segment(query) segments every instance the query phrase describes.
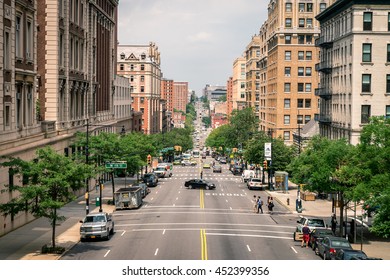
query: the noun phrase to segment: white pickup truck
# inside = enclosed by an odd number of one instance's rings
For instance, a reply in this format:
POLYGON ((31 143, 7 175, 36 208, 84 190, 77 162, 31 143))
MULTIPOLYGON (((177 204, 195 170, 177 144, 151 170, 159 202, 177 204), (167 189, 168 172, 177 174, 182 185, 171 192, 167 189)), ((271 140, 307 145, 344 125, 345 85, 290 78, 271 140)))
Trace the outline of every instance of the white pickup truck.
POLYGON ((110 237, 110 235, 114 233, 114 222, 111 215, 105 212, 100 212, 96 213, 90 213, 79 223, 83 223, 80 227, 80 240, 83 241, 88 238, 100 238, 108 240, 110 237))
POLYGON ((154 170, 153 172, 160 178, 167 178, 172 176, 172 166, 169 164, 159 164, 154 170))

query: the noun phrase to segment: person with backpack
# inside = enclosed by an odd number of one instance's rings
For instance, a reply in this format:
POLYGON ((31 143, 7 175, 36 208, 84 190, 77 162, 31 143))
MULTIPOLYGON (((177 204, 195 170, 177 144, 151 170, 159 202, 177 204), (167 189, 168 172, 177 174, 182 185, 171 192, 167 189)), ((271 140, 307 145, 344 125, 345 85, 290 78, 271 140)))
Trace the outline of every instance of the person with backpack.
POLYGON ((263 208, 262 210, 263 202, 264 201, 262 201, 260 196, 258 196, 257 203, 257 213, 260 213, 260 210, 262 215, 263 213, 263 208))
POLYGON ((268 197, 268 202, 267 204, 269 212, 272 213, 274 205, 273 201, 273 197, 271 196, 268 197))

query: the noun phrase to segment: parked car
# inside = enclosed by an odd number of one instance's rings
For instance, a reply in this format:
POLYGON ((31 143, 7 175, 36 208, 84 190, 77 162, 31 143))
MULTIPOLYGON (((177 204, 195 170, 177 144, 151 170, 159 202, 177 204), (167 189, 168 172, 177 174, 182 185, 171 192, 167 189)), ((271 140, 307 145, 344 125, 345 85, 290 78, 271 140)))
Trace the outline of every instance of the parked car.
POLYGON ((321 240, 326 236, 335 236, 332 230, 331 229, 323 228, 315 228, 311 231, 308 244, 318 255, 318 247, 317 243, 322 241, 321 240))
POLYGON ((221 173, 222 172, 222 168, 221 165, 214 165, 213 168, 213 173, 221 173))
POLYGON ((203 165, 203 169, 210 169, 211 167, 210 163, 204 163, 203 165))
POLYGON ((324 260, 333 259, 335 258, 335 256, 340 249, 353 249, 349 242, 349 241, 342 237, 330 236, 325 236, 322 241, 318 243, 318 253, 324 260))
POLYGON ((256 189, 262 189, 263 185, 262 187, 262 180, 259 178, 250 178, 248 182, 247 181, 247 186, 249 190, 256 189))
POLYGON ((181 160, 180 159, 176 159, 175 161, 174 159, 173 165, 181 165, 181 160))
POLYGON ((234 165, 231 170, 234 176, 235 175, 241 175, 242 173, 242 169, 241 165, 234 165))
POLYGON ((157 186, 158 180, 158 178, 156 174, 152 173, 148 173, 146 174, 142 177, 143 183, 144 183, 149 187, 153 187, 157 186))
POLYGON ((114 222, 111 215, 105 212, 99 212, 95 213, 90 213, 79 223, 83 223, 80 227, 80 241, 84 241, 88 238, 94 239, 95 238, 101 238, 107 240, 111 237, 109 236, 114 233, 114 222))
POLYGON ((311 231, 312 231, 316 228, 327 228, 327 225, 324 219, 315 217, 301 217, 300 220, 297 221, 298 224, 294 233, 294 241, 301 240, 302 234, 302 229, 305 224, 307 224, 310 230, 311 231))
POLYGON ((341 249, 339 250, 338 250, 335 256, 335 260, 361 260, 366 259, 368 258, 366 254, 362 251, 361 250, 347 249, 341 249))
POLYGON ((184 185, 190 189, 197 188, 204 188, 208 190, 209 189, 213 189, 216 187, 215 184, 212 183, 202 179, 192 179, 187 181, 186 181, 184 185))
POLYGON ((219 160, 220 163, 222 164, 226 164, 227 162, 227 161, 226 157, 221 157, 219 160))

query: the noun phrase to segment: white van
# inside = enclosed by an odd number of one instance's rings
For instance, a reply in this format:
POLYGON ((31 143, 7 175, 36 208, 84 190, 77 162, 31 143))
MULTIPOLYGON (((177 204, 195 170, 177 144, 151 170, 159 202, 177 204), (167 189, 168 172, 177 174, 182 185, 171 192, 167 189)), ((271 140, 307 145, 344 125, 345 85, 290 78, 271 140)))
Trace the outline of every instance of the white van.
POLYGON ((250 178, 255 178, 255 170, 244 170, 242 174, 243 183, 244 182, 246 182, 250 180, 250 178))
POLYGON ((173 165, 169 163, 161 163, 159 164, 158 164, 154 171, 155 174, 160 178, 164 178, 171 177, 173 173, 172 174, 173 165))

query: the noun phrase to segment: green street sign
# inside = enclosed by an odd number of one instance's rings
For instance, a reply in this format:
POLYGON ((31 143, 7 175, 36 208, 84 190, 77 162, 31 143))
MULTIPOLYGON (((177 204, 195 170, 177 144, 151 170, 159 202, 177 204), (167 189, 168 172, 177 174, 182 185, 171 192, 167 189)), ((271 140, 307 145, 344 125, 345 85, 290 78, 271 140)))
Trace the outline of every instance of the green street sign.
POLYGON ((114 162, 112 163, 107 163, 105 164, 105 168, 124 169, 128 168, 127 167, 127 163, 125 162, 114 162))

